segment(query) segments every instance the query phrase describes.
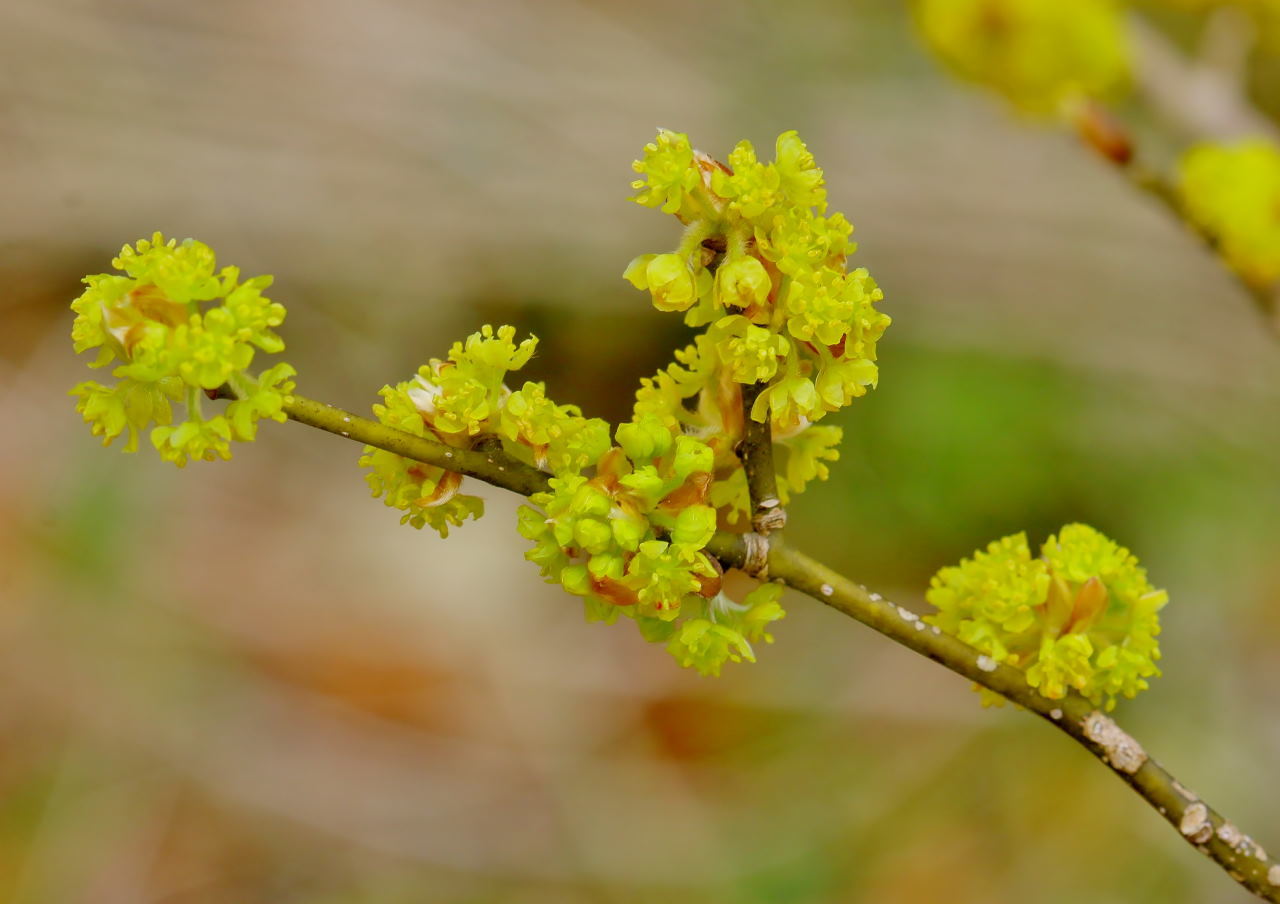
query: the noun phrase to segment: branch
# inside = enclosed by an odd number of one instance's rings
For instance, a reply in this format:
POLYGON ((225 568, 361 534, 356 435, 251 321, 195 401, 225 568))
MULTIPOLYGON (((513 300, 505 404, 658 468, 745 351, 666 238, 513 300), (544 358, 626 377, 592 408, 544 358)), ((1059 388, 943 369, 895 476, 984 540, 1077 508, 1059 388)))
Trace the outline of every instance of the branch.
MULTIPOLYGON (((767 542, 767 566, 771 579, 804 593, 1043 718, 1070 736, 1125 781, 1193 846, 1216 862, 1230 877, 1262 899, 1280 904, 1280 864, 1150 757, 1138 742, 1084 698, 1072 693, 1062 700, 1048 700, 1027 684, 1023 671, 997 662, 958 639, 924 623, 917 614, 888 601, 775 538, 769 542, 755 534, 741 535, 719 532, 706 548, 727 567, 745 567, 767 542)), ((546 489, 547 474, 502 454, 457 449, 400 431, 313 400, 292 396, 284 409, 293 420, 413 459, 461 473, 525 496, 546 489)))
MULTIPOLYGON (((868 626, 891 639, 1039 715, 1074 739, 1129 785, 1194 847, 1214 860, 1230 877, 1264 900, 1280 902, 1280 862, 1268 858, 1265 850, 1183 785, 1113 721, 1084 698, 1073 693, 1061 700, 1049 700, 1027 685, 1023 671, 998 663, 956 638, 925 624, 914 612, 894 604, 776 539, 767 558, 771 578, 807 595, 868 626)), ((744 560, 747 551, 741 537, 717 533, 708 549, 728 567, 744 560)))
MULTIPOLYGON (((1135 83, 1138 89, 1155 111, 1177 128, 1197 138, 1227 139, 1258 136, 1280 139, 1280 129, 1251 103, 1245 92, 1238 65, 1221 65, 1213 60, 1199 61, 1189 59, 1158 31, 1134 14, 1128 23, 1136 49, 1135 83)), ((1217 25, 1217 37, 1232 37, 1223 33, 1224 23, 1217 25)))
POLYGON ((771 419, 767 416, 763 423, 755 421, 750 414, 755 402, 765 387, 766 383, 758 382, 742 386, 742 406, 744 426, 743 438, 737 451, 745 472, 751 505, 752 526, 759 535, 768 536, 773 530, 780 530, 786 525, 787 515, 778 494, 773 454, 771 419))
POLYGON ((1176 187, 1163 175, 1136 161, 1120 168, 1132 186, 1156 200, 1179 221, 1200 239, 1204 245, 1232 275, 1240 286, 1249 296, 1255 308, 1274 337, 1280 338, 1280 323, 1277 319, 1277 296, 1274 287, 1254 282, 1237 269, 1222 255, 1219 239, 1194 221, 1190 216, 1176 187))
POLYGON ((1247 294, 1273 336, 1280 339, 1280 299, 1275 286, 1256 282, 1236 267, 1223 254, 1219 238, 1194 220, 1187 209, 1177 188, 1166 176, 1145 164, 1136 155, 1132 137, 1122 124, 1104 108, 1095 102, 1084 102, 1071 112, 1070 120, 1082 142, 1117 169, 1134 188, 1157 201, 1169 214, 1197 237, 1247 294))

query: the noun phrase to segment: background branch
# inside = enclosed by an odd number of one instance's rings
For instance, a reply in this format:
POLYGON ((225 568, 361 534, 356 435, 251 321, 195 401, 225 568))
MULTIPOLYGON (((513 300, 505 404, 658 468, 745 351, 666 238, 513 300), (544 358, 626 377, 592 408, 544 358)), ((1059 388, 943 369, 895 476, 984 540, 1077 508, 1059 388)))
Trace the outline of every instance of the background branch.
POLYGON ((1133 137, 1121 122, 1098 103, 1087 101, 1071 112, 1070 120, 1082 142, 1099 156, 1113 165, 1135 189, 1155 200, 1176 220, 1196 236, 1232 276, 1249 297, 1273 337, 1280 338, 1280 310, 1277 296, 1280 291, 1276 285, 1256 282, 1238 268, 1223 254, 1220 239, 1197 222, 1188 210, 1176 185, 1169 178, 1146 163, 1135 150, 1133 137))
POLYGON ((1222 254, 1218 238, 1198 224, 1191 218, 1176 187, 1169 179, 1139 161, 1134 161, 1119 168, 1131 184, 1140 191, 1159 202, 1169 213, 1202 241, 1247 294, 1273 336, 1280 339, 1280 324, 1277 320, 1277 298, 1275 286, 1257 284, 1230 264, 1222 254))
MULTIPOLYGON (((1280 128, 1251 103, 1245 92, 1238 65, 1222 65, 1220 59, 1200 61, 1188 58, 1163 35, 1135 14, 1130 17, 1129 27, 1136 49, 1135 83, 1138 90, 1154 110, 1171 125, 1191 138, 1224 140, 1263 136, 1280 141, 1280 128)), ((1222 36, 1224 28, 1234 23, 1227 22, 1219 25, 1214 35, 1222 36)))

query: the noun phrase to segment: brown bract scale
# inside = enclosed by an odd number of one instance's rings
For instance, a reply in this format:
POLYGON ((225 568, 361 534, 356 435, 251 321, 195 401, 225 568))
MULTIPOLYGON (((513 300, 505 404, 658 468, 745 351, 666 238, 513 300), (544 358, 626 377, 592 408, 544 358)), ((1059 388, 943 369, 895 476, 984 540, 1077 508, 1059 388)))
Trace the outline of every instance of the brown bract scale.
MULTIPOLYGON (((620 582, 608 577, 592 577, 591 582, 593 590, 597 595, 615 605, 622 606, 630 606, 639 604, 639 598, 636 592, 620 582)), ((654 608, 660 609, 667 608, 663 603, 657 603, 654 608)))
POLYGON ((698 595, 708 599, 713 598, 722 590, 724 569, 718 558, 711 556, 707 556, 707 561, 709 561, 714 569, 715 573, 709 576, 698 574, 693 575, 699 584, 698 595))
POLYGON ((1134 148, 1132 140, 1124 125, 1099 104, 1093 101, 1088 101, 1081 104, 1073 113, 1072 119, 1079 135, 1085 144, 1107 160, 1119 166, 1125 166, 1132 162, 1134 155, 1134 148))
POLYGON ((680 511, 692 505, 701 504, 706 500, 713 478, 709 472, 693 472, 682 485, 669 493, 658 504, 658 508, 665 511, 680 511))

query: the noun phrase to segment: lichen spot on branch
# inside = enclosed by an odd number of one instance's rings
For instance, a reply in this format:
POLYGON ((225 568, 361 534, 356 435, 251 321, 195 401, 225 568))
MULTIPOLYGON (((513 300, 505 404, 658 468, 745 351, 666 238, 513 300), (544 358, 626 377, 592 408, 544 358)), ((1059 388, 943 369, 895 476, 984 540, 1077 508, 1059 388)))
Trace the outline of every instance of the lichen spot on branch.
POLYGON ((1125 732, 1109 717, 1098 711, 1093 711, 1087 716, 1082 725, 1086 737, 1103 748, 1107 761, 1116 769, 1130 775, 1136 773, 1149 758, 1138 742, 1125 732))
POLYGON ((1179 825, 1180 832, 1191 842, 1195 844, 1202 844, 1210 839, 1213 834, 1213 828, 1208 815, 1208 807, 1203 803, 1198 801, 1193 803, 1185 810, 1179 825))

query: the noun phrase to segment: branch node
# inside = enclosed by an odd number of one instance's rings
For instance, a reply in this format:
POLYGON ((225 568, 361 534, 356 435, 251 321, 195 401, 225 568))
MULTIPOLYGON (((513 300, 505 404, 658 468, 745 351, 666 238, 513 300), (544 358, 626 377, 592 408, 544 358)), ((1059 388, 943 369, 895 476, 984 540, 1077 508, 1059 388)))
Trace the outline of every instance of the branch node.
POLYGON ((770 548, 770 543, 767 537, 758 533, 748 533, 743 536, 745 555, 740 569, 745 573, 754 578, 763 581, 768 579, 768 559, 770 548))
POLYGON ((785 509, 781 507, 781 502, 776 496, 759 501, 753 513, 752 522, 754 530, 758 533, 766 536, 773 531, 783 529, 787 522, 787 514, 785 509))

